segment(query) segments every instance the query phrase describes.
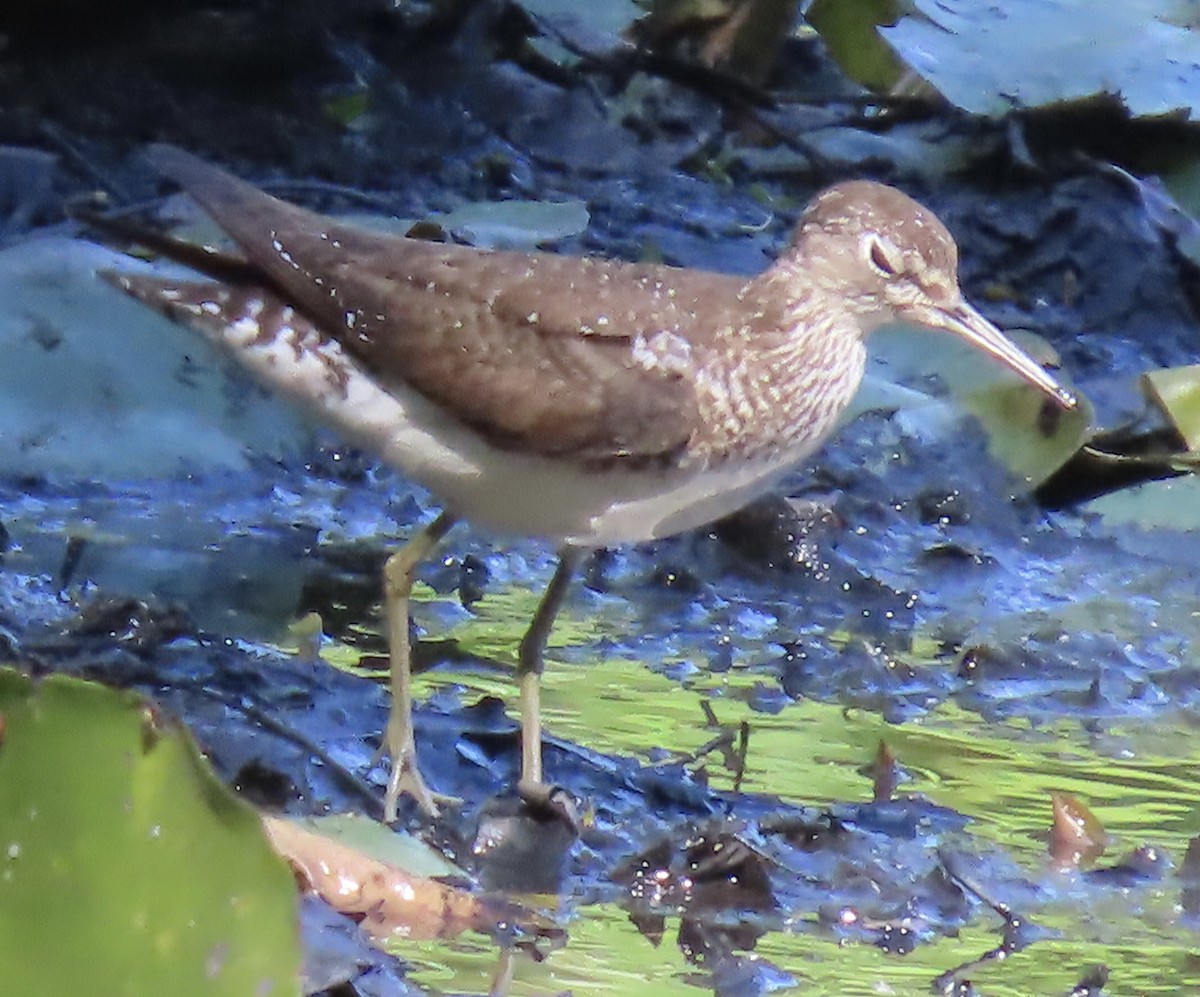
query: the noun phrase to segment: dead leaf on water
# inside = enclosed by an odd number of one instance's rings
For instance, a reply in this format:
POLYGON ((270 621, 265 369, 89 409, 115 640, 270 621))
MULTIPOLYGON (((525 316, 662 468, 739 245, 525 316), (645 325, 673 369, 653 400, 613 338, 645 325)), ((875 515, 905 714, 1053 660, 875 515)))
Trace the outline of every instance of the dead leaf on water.
POLYGON ((1104 852, 1107 842, 1107 836, 1101 823, 1086 805, 1072 794, 1055 792, 1051 796, 1053 819, 1048 849, 1051 857, 1061 869, 1066 870, 1078 868, 1089 865, 1104 852))
POLYGON ((291 866, 302 887, 318 895, 337 910, 359 922, 366 935, 380 944, 395 939, 423 940, 452 937, 471 929, 487 933, 504 924, 522 926, 531 937, 558 934, 558 930, 531 912, 519 909, 516 905, 475 896, 465 890, 407 872, 394 865, 373 858, 358 849, 305 828, 296 822, 266 815, 261 820, 271 842, 291 866))

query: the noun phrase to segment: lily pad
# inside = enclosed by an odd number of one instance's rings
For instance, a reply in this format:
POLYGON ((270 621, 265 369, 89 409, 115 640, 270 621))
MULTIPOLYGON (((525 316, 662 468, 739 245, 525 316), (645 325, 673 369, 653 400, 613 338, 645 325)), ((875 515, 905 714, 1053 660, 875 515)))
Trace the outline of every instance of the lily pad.
POLYGON ((1087 513, 1099 515, 1110 529, 1124 524, 1136 526, 1144 530, 1161 529, 1185 532, 1200 530, 1200 477, 1191 475, 1172 479, 1149 481, 1136 487, 1107 494, 1082 507, 1087 513))
POLYGON ((519 4, 533 19, 577 48, 592 52, 600 52, 621 48, 624 44, 622 36, 627 27, 644 12, 631 0, 530 0, 520 0, 519 4))
POLYGON ((296 823, 301 829, 328 838, 379 862, 387 863, 413 875, 430 878, 439 876, 452 878, 467 879, 467 874, 418 837, 394 830, 375 820, 355 814, 337 814, 328 816, 308 818, 296 823))
POLYGON ((1149 371, 1142 375, 1143 390, 1147 396, 1166 416, 1191 451, 1200 451, 1200 364, 1181 367, 1149 371))
POLYGON ((106 479, 245 468, 253 451, 283 458, 311 446, 311 428, 282 402, 267 395, 242 374, 227 375, 228 361, 205 343, 95 278, 99 269, 168 274, 179 270, 147 265, 93 243, 61 236, 26 240, 0 250, 0 346, 5 358, 0 367, 0 471, 12 475, 43 475, 106 479))
POLYGON ((256 813, 233 796, 210 771, 184 729, 163 722, 142 698, 62 675, 36 683, 12 670, 0 670, 0 840, 4 847, 0 877, 0 954, 6 994, 190 994, 269 997, 299 993, 299 955, 295 886, 287 866, 268 846, 256 813))
POLYGON ((1085 0, 1008 0, 984 5, 973 0, 913 0, 915 12, 879 32, 901 58, 953 104, 974 114, 1001 117, 1013 111, 1102 97, 1117 97, 1135 116, 1159 116, 1178 112, 1193 118, 1200 116, 1200 35, 1170 22, 1177 6, 1158 0, 1129 0, 1114 4, 1098 4, 1085 0))
POLYGON ((431 216, 430 220, 474 247, 489 249, 531 249, 542 243, 577 235, 587 227, 590 217, 585 203, 579 200, 552 202, 507 200, 503 201, 465 203, 447 214, 431 216))
POLYGON ((900 14, 899 0, 813 0, 806 14, 806 19, 820 35, 830 53, 847 74, 865 86, 881 91, 889 89, 903 73, 903 64, 892 49, 880 37, 875 27, 895 24, 900 14))
POLYGON ((961 403, 987 429, 990 455, 1006 465, 1015 476, 1035 487, 1065 463, 1078 449, 1085 439, 1093 417, 1092 410, 1085 397, 1078 396, 1078 406, 1070 411, 1063 411, 1027 384, 1006 379, 965 395, 961 403))
MULTIPOLYGON (((977 419, 986 431, 992 456, 1004 463, 1016 477, 1036 487, 1076 453, 1085 438, 1092 419, 1091 406, 1080 396, 1078 408, 1064 413, 1039 391, 972 347, 951 337, 898 323, 874 333, 869 344, 871 362, 864 388, 850 410, 851 415, 870 409, 902 410, 908 430, 918 435, 944 434, 963 409, 977 419), (941 396, 949 394, 954 404, 949 406, 941 396)), ((1028 353, 1039 357, 1045 345, 1030 335, 1015 336, 1028 353)))

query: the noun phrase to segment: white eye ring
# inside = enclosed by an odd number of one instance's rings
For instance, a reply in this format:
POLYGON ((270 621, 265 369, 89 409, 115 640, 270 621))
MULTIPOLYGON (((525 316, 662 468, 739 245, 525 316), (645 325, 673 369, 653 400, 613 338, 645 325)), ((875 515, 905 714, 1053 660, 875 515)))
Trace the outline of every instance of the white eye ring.
POLYGON ((903 269, 901 254, 892 243, 872 234, 864 240, 865 258, 874 271, 883 277, 896 277, 903 269))

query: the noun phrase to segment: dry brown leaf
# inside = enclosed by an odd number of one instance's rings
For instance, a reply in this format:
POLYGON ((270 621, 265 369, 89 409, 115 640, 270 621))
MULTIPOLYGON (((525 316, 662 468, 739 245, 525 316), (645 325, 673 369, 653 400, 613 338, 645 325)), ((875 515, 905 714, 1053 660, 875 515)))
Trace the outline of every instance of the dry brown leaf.
POLYGON ((628 36, 640 45, 661 51, 690 50, 700 63, 710 68, 718 68, 755 86, 764 84, 774 67, 783 43, 793 28, 797 17, 797 0, 653 0, 650 13, 629 27, 628 36))
POLYGON ((357 920, 370 937, 381 942, 396 938, 429 939, 454 936, 470 928, 485 931, 496 925, 496 917, 489 917, 488 904, 471 894, 430 879, 414 876, 337 841, 305 829, 290 820, 263 815, 263 825, 273 846, 291 865, 302 887, 315 893, 339 911, 357 920))
POLYGON ((722 66, 734 75, 757 85, 763 85, 774 67, 783 43, 796 21, 797 0, 743 0, 732 8, 730 17, 709 30, 699 53, 700 61, 711 67, 722 66))

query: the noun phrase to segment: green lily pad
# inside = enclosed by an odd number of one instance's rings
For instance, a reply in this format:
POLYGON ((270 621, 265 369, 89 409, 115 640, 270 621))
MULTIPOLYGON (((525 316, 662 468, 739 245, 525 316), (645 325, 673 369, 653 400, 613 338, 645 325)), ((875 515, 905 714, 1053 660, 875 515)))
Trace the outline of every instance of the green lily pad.
POLYGON ((830 53, 847 74, 864 85, 878 91, 889 90, 904 73, 904 65, 897 55, 881 38, 875 27, 895 24, 900 14, 900 0, 813 0, 804 17, 820 35, 830 53))
POLYGON ((184 729, 163 722, 143 698, 69 677, 54 676, 37 683, 10 669, 0 670, 0 959, 6 994, 269 996, 299 993, 299 948, 294 881, 285 863, 270 850, 256 814, 217 781, 184 729))
POLYGON ((1143 390, 1150 401, 1164 413, 1191 451, 1200 450, 1200 364, 1181 367, 1148 371, 1142 375, 1143 390))
POLYGON ((412 875, 428 878, 441 877, 465 879, 469 876, 463 869, 450 862, 441 852, 434 849, 417 836, 395 830, 377 821, 357 814, 338 814, 321 817, 312 817, 295 821, 300 827, 357 850, 369 858, 385 863, 412 875))
MULTIPOLYGON (((959 339, 898 322, 873 334, 868 347, 873 359, 863 390, 848 411, 851 416, 868 409, 903 410, 907 424, 916 432, 933 435, 952 432, 951 424, 964 409, 981 423, 987 435, 990 454, 1034 488, 1075 454, 1086 437, 1094 413, 1082 395, 1077 408, 1064 412, 1037 389, 1018 379, 1011 371, 959 339), (952 405, 938 395, 949 394, 952 405), (935 381, 936 391, 929 387, 930 379, 935 381)), ((1042 355, 1049 347, 1031 334, 1015 333, 1011 335, 1029 353, 1045 363, 1054 358, 1042 355)))
POLYGON ((1034 488, 1065 463, 1079 448, 1086 437, 1093 418, 1093 410, 1085 398, 1079 395, 1077 408, 1065 412, 1050 402, 1037 390, 1020 382, 1005 379, 963 396, 962 405, 983 424, 988 434, 989 451, 993 457, 1006 465, 1014 474, 1034 488))

